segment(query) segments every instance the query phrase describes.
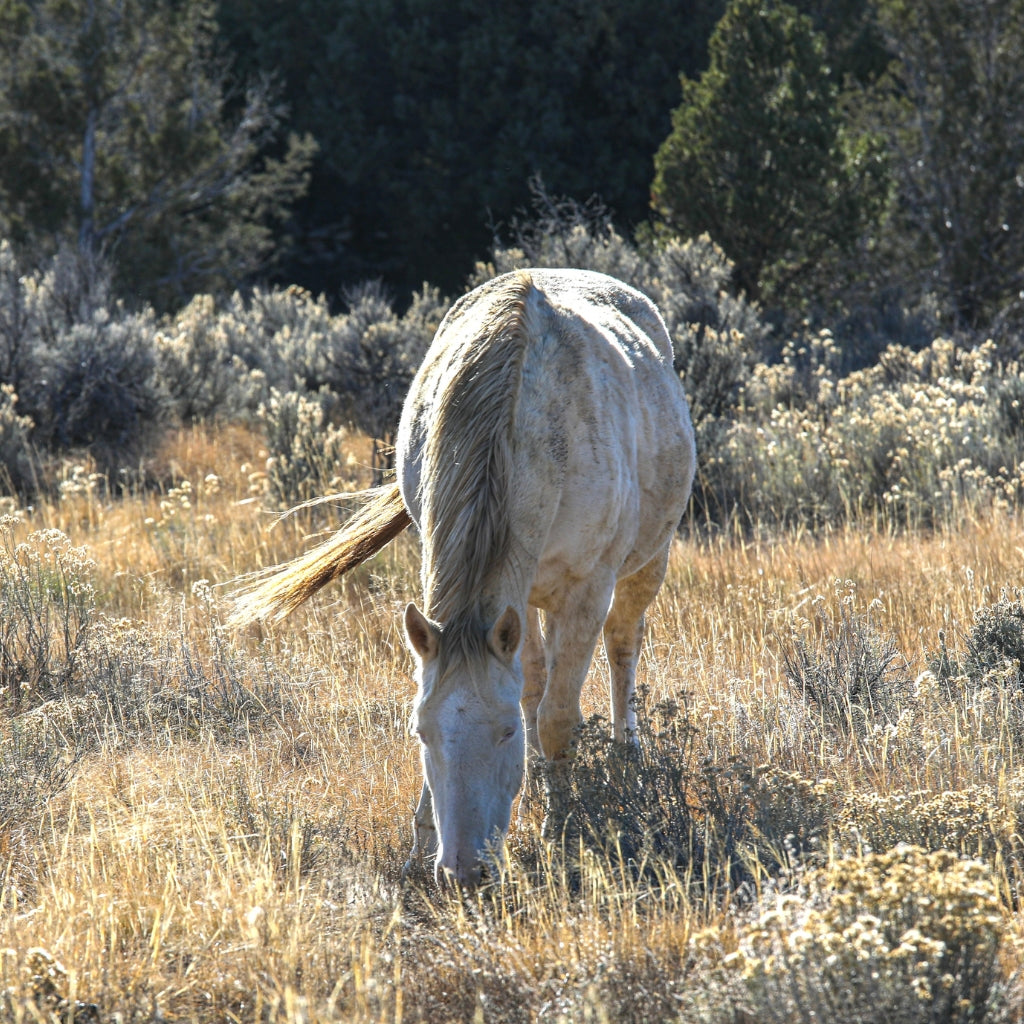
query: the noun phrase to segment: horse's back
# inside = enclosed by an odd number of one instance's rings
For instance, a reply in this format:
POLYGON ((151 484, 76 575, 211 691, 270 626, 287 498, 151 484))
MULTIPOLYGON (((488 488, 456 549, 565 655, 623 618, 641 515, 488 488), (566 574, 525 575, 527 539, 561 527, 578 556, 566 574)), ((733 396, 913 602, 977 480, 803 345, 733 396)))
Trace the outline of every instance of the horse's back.
POLYGON ((544 481, 533 493, 557 493, 557 504, 548 529, 540 573, 555 582, 563 571, 586 572, 588 567, 602 562, 623 576, 639 568, 659 551, 677 526, 688 500, 695 464, 693 433, 683 389, 673 367, 671 343, 655 305, 639 292, 607 276, 588 272, 532 271, 536 293, 526 315, 533 343, 525 361, 516 428, 517 445, 525 453, 520 468, 523 480, 532 476, 544 481), (540 445, 547 444, 548 460, 534 458, 540 445))
POLYGON ((638 342, 644 347, 653 347, 661 364, 671 367, 673 356, 671 344, 661 315, 647 296, 623 282, 602 273, 579 270, 553 270, 537 269, 529 272, 538 295, 543 296, 557 314, 577 318, 584 330, 588 325, 613 329, 616 344, 635 349, 638 342))
MULTIPOLYGON (((442 323, 407 399, 398 443, 403 492, 415 519, 429 482, 420 480, 425 442, 437 419, 441 383, 479 338, 513 291, 518 297, 523 353, 518 393, 510 409, 514 472, 508 495, 514 532, 519 548, 537 558, 538 602, 564 573, 584 575, 600 562, 623 576, 640 567, 666 543, 682 515, 692 480, 695 461, 692 428, 682 387, 672 365, 671 342, 655 306, 639 292, 606 275, 583 271, 537 269, 499 277, 459 300, 442 323)), ((467 387, 478 386, 468 374, 467 387)))

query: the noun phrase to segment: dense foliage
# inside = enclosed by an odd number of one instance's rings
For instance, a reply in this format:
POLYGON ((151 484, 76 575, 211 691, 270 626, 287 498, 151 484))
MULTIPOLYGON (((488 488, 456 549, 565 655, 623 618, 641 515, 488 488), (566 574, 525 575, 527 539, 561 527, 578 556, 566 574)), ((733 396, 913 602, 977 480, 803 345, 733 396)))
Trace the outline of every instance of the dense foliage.
POLYGON ((489 244, 491 223, 506 221, 527 199, 527 180, 538 173, 552 190, 584 199, 597 192, 630 228, 646 218, 651 155, 667 131, 680 69, 694 75, 704 63, 707 36, 724 7, 722 0, 546 0, 529 4, 481 3, 477 0, 344 0, 327 4, 320 0, 220 0, 220 15, 244 72, 280 74, 295 128, 315 134, 321 150, 309 196, 297 212, 306 259, 320 266, 294 267, 316 290, 378 275, 407 290, 429 281, 455 289, 489 244))
POLYGON ((995 321, 1007 318, 1020 327, 1024 280, 1024 7, 1021 0, 969 3, 958 0, 926 0, 920 3, 876 0, 878 22, 895 60, 864 96, 863 109, 852 118, 853 128, 877 133, 884 141, 892 172, 892 203, 880 239, 879 267, 891 270, 911 296, 933 293, 949 324, 957 328, 986 328, 995 321))
POLYGON ((303 191, 314 142, 291 134, 278 158, 271 158, 267 145, 283 135, 282 113, 267 86, 256 81, 239 95, 229 80, 210 0, 101 0, 85 5, 49 1, 29 4, 3 0, 0 13, 0 234, 41 254, 52 254, 54 241, 75 241, 83 253, 111 252, 121 295, 177 303, 197 289, 232 285, 265 268, 279 240, 274 235, 290 202, 303 191))
POLYGON ((710 66, 699 79, 683 78, 683 100, 673 113, 673 130, 656 154, 652 203, 670 234, 687 238, 707 232, 736 260, 736 284, 749 295, 797 303, 817 283, 820 290, 822 259, 854 244, 870 217, 881 191, 882 175, 878 156, 845 146, 837 86, 825 61, 826 43, 808 18, 786 3, 764 5, 761 0, 733 0, 710 40, 710 66))

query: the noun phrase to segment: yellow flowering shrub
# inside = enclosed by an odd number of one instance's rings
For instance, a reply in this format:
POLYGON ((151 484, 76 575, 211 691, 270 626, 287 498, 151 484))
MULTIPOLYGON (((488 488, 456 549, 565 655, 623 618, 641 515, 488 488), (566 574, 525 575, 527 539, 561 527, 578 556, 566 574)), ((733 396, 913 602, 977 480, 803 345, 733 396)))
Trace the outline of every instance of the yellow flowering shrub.
POLYGON ((726 960, 744 978, 753 1019, 760 1021, 826 1020, 836 1024, 847 1022, 973 1022, 985 1019, 998 993, 998 955, 1004 923, 992 878, 986 865, 944 850, 932 852, 901 844, 888 852, 839 859, 805 876, 799 893, 779 897, 755 917, 741 934, 737 951, 726 960))
POLYGON ((1016 817, 1011 808, 999 802, 994 791, 988 786, 973 786, 965 789, 932 794, 925 792, 901 792, 886 794, 870 792, 848 794, 837 814, 837 827, 840 839, 878 853, 886 851, 902 843, 913 844, 932 851, 945 850, 990 861, 998 855, 1007 855, 1019 847, 1016 817))
POLYGON ((755 366, 744 389, 735 418, 722 425, 714 451, 704 452, 704 474, 698 485, 714 496, 704 503, 724 510, 739 510, 754 523, 832 522, 877 516, 894 525, 933 525, 966 508, 1016 506, 1024 483, 1016 399, 1022 370, 1016 364, 997 365, 993 343, 965 350, 942 338, 919 353, 897 346, 889 347, 876 366, 841 377, 835 371, 834 344, 827 334, 797 350, 789 345, 780 364, 755 366))

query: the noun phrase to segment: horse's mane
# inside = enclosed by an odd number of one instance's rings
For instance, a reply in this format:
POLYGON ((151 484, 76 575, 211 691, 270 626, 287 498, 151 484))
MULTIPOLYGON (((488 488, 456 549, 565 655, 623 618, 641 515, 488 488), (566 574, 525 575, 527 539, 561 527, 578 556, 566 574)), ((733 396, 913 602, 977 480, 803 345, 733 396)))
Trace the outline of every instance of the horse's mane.
POLYGON ((478 654, 485 632, 483 601, 486 585, 506 562, 512 550, 509 498, 512 468, 512 434, 528 337, 524 322, 526 301, 533 284, 530 274, 521 271, 504 282, 483 320, 462 318, 455 330, 472 329, 474 335, 450 346, 450 353, 438 375, 434 422, 428 431, 423 457, 422 494, 423 580, 427 615, 444 624, 446 650, 461 649, 465 655, 478 654))

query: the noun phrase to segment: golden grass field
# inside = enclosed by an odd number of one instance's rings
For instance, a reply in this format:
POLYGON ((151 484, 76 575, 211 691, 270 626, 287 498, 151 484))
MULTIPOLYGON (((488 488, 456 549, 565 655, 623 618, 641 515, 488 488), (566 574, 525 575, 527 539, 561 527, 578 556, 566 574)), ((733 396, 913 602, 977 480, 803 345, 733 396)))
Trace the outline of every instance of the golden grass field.
MULTIPOLYGON (((174 433, 149 470, 156 485, 132 497, 108 497, 86 470, 66 470, 62 493, 6 520, 6 616, 17 604, 18 565, 42 567, 32 579, 58 603, 69 578, 87 610, 78 640, 49 612, 51 656, 66 669, 60 688, 9 659, 3 672, 0 784, 0 1019, 127 1021, 794 1021, 1013 1020, 1022 1012, 1016 981, 1024 960, 1018 901, 1024 785, 1022 733, 1014 730, 1014 692, 994 676, 989 685, 946 692, 926 669, 943 644, 959 652, 979 608, 1024 585, 1024 525, 1014 516, 969 517, 933 532, 893 534, 880 529, 678 541, 664 588, 651 610, 642 670, 647 709, 674 699, 688 737, 679 755, 691 788, 678 810, 701 837, 702 857, 636 865, 586 840, 563 855, 540 840, 541 799, 522 806, 508 841, 512 859, 504 886, 464 900, 400 888, 420 779, 417 751, 405 728, 415 691, 398 613, 418 588, 417 542, 409 535, 279 626, 234 633, 221 628, 232 578, 297 554, 336 511, 278 524, 262 508, 260 439, 235 425, 174 433), (796 638, 827 651, 830 628, 844 622, 894 640, 901 660, 885 706, 828 714, 785 681, 796 638)), ((354 438, 346 487, 366 486, 369 444, 354 438)), ((600 652, 584 695, 587 715, 606 712, 600 652)), ((10 652, 34 642, 0 622, 10 652)), ((656 768, 672 751, 651 733, 656 768)))

